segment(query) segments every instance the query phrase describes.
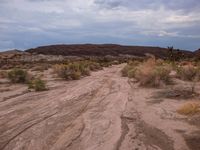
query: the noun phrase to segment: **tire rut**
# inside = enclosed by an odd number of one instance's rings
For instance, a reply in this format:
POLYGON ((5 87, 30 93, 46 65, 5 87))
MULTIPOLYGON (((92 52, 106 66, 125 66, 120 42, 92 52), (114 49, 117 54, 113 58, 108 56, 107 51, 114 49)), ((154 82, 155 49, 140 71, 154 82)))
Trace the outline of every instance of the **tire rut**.
MULTIPOLYGON (((140 112, 137 109, 137 105, 134 100, 135 98, 133 93, 130 93, 126 107, 121 117, 121 121, 122 125, 121 124, 122 129, 122 133, 116 147, 116 150, 130 149, 139 150, 144 150, 148 149, 155 150, 159 149, 166 150, 174 150, 173 141, 162 131, 157 128, 152 126, 148 124, 142 120, 140 112)), ((134 86, 132 84, 131 88, 135 90, 134 86)))
MULTIPOLYGON (((32 128, 34 128, 39 124, 48 120, 48 119, 53 120, 50 118, 56 115, 57 116, 67 113, 69 114, 66 117, 68 116, 67 122, 70 122, 70 120, 73 122, 79 117, 86 111, 87 111, 87 108, 91 100, 92 101, 96 96, 96 95, 101 88, 107 86, 109 87, 110 85, 106 84, 109 83, 109 79, 107 76, 107 78, 100 80, 97 82, 101 82, 101 86, 100 86, 96 89, 93 90, 88 93, 84 93, 84 94, 77 97, 71 99, 66 102, 63 102, 57 110, 57 112, 53 114, 46 117, 42 118, 38 121, 30 125, 29 125, 7 140, 7 142, 1 144, 1 149, 5 149, 11 142, 16 141, 17 138, 18 140, 18 137, 23 136, 23 134, 32 128), (70 110, 71 112, 71 113, 67 111, 70 110)), ((82 130, 80 134, 80 135, 73 139, 72 142, 79 138, 82 132, 82 130)), ((60 117, 56 117, 54 118, 58 118, 60 117)), ((34 120, 30 120, 30 122, 32 121, 34 120)), ((110 78, 112 77, 110 76, 109 76, 110 78)))
POLYGON ((51 115, 41 119, 37 122, 33 124, 32 124, 24 129, 20 132, 14 136, 5 143, 6 144, 1 147, 0 148, 0 149, 4 150, 2 149, 6 149, 5 148, 9 143, 22 134, 32 127, 50 118, 57 114, 59 112, 57 112, 51 115))

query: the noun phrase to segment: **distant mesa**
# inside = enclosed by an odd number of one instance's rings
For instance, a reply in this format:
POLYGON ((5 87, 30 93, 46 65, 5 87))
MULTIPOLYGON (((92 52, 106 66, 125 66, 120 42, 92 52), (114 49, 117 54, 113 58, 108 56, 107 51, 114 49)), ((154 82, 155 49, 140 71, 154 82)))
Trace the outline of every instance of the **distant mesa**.
MULTIPOLYGON (((143 57, 144 56, 148 53, 148 54, 152 54, 160 58, 164 58, 168 57, 169 53, 169 50, 166 48, 155 47, 143 46, 125 46, 113 44, 80 44, 66 45, 62 44, 64 45, 55 45, 43 46, 26 50, 26 52, 38 54, 51 55, 55 55, 74 56, 104 56, 109 55, 114 56, 127 55, 131 55, 143 57)), ((194 53, 190 51, 186 51, 182 50, 180 51, 183 52, 186 57, 193 57, 194 53)))
MULTIPOLYGON (((100 56, 98 57, 105 56, 131 56, 144 57, 148 55, 153 55, 159 58, 163 58, 164 59, 169 57, 169 49, 165 48, 158 47, 142 46, 126 46, 114 44, 77 44, 67 45, 63 44, 61 45, 57 45, 41 46, 36 48, 32 48, 24 51, 18 50, 17 49, 0 52, 0 58, 6 58, 4 59, 10 58, 14 58, 15 56, 26 55, 35 55, 39 54, 46 55, 53 55, 72 56, 76 56, 80 57, 85 56, 100 56)), ((200 49, 194 52, 182 50, 174 50, 174 52, 183 53, 185 57, 190 58, 196 56, 200 57, 200 49)))

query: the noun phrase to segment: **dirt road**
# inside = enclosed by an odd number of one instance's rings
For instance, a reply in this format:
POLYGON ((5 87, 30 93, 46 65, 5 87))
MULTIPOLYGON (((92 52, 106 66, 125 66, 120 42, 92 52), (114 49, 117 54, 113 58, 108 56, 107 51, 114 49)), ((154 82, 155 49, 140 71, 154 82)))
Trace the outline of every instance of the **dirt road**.
POLYGON ((198 139, 194 140, 192 144, 188 143, 186 139, 191 133, 200 131, 198 127, 190 124, 186 121, 184 117, 180 116, 175 112, 180 102, 173 100, 157 100, 151 96, 157 90, 139 88, 137 84, 131 82, 126 78, 121 77, 120 71, 124 65, 120 65, 107 68, 101 71, 95 72, 90 76, 77 81, 64 82, 60 82, 56 84, 48 91, 36 93, 32 92, 20 94, 6 98, 1 95, 0 104, 0 149, 3 150, 160 150, 186 150, 198 148, 198 143, 198 139), (197 147, 193 147, 196 143, 197 147))

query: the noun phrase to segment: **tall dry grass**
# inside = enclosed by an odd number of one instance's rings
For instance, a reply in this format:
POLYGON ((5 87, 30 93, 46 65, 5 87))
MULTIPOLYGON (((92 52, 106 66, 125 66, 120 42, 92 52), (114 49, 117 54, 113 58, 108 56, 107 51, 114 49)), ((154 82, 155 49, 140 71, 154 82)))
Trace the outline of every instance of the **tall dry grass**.
POLYGON ((187 103, 186 103, 180 107, 177 111, 179 114, 186 115, 195 115, 196 113, 200 113, 200 103, 198 102, 189 102, 187 103))
POLYGON ((200 79, 200 68, 196 66, 189 64, 191 65, 179 66, 176 68, 177 76, 179 78, 186 81, 199 81, 200 79))
POLYGON ((154 58, 149 58, 149 59, 139 64, 134 66, 130 64, 129 64, 123 68, 122 73, 123 76, 127 76, 130 78, 135 78, 139 82, 140 86, 149 87, 158 87, 166 84, 170 84, 171 83, 171 79, 170 75, 171 69, 170 65, 165 64, 164 61, 160 60, 161 59, 157 60, 154 58))

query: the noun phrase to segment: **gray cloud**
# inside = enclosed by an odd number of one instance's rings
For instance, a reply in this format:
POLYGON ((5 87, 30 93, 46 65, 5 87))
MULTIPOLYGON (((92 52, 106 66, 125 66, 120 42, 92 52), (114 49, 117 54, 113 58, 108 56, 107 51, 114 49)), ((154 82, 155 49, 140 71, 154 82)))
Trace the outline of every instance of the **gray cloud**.
POLYGON ((200 22, 200 2, 197 0, 192 0, 188 1, 184 0, 136 0, 132 1, 128 0, 72 0, 8 0, 0 0, 0 49, 19 48, 24 49, 41 45, 60 43, 88 43, 92 42, 97 43, 105 43, 109 42, 122 44, 137 45, 150 45, 163 46, 165 47, 172 44, 176 47, 186 49, 196 49, 200 47, 199 42, 200 44, 200 30, 199 26, 200 22))
POLYGON ((102 7, 107 7, 114 8, 120 6, 126 7, 132 9, 156 9, 162 6, 163 7, 164 7, 167 9, 172 9, 178 10, 176 9, 183 10, 187 10, 198 9, 200 5, 200 1, 198 0, 189 0, 191 1, 185 0, 175 0, 177 1, 171 0, 136 0, 132 1, 128 0, 95 0, 95 3, 104 6, 102 7))

